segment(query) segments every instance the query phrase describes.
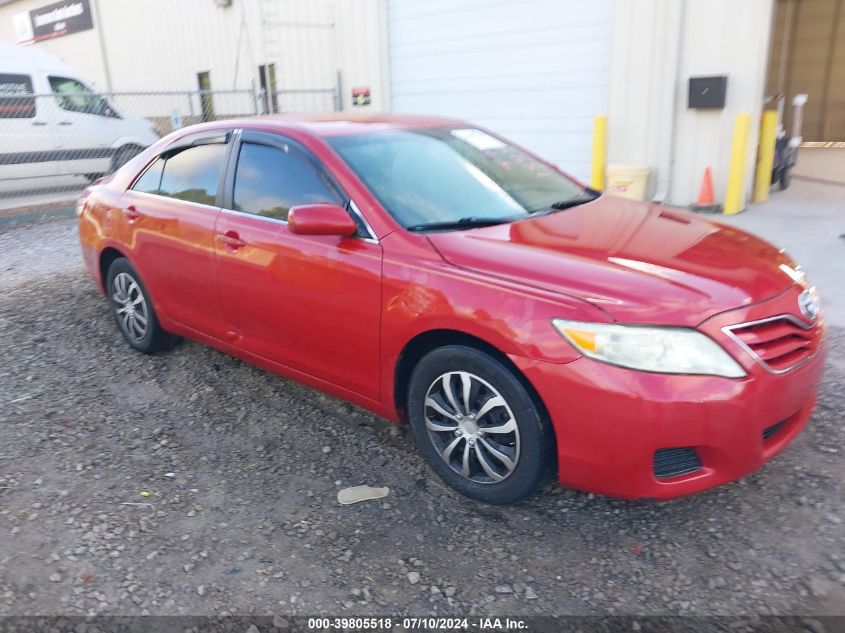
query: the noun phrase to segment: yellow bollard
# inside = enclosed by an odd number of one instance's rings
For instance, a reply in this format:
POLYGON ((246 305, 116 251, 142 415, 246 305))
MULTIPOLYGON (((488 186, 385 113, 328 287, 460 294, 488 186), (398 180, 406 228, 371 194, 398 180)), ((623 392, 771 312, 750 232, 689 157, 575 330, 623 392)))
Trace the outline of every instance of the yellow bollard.
POLYGON ((761 124, 758 159, 756 168, 753 198, 753 202, 765 202, 768 198, 770 192, 777 131, 777 112, 773 110, 768 110, 763 113, 761 124))
POLYGON ((596 115, 594 119, 591 172, 590 187, 596 190, 603 190, 605 185, 605 174, 607 131, 607 115, 596 115))
POLYGON ((750 115, 746 113, 738 113, 736 118, 733 136, 727 187, 724 206, 724 214, 731 215, 739 213, 743 207, 743 201, 742 197, 750 124, 750 115))

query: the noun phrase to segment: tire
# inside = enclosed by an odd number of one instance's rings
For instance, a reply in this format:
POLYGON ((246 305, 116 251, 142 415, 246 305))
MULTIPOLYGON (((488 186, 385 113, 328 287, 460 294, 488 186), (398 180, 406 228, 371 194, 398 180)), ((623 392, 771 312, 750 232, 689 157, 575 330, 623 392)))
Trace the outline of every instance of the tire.
POLYGON ((150 354, 171 348, 178 339, 161 328, 156 315, 151 298, 138 273, 127 258, 118 258, 110 264, 107 274, 107 293, 118 328, 126 341, 133 349, 145 354, 150 354))
POLYGON ((120 148, 115 155, 112 164, 111 173, 115 172, 126 163, 140 153, 144 149, 136 145, 128 145, 120 148))
POLYGON ((452 345, 434 350, 421 359, 413 371, 408 388, 407 407, 412 430, 422 455, 446 484, 466 496, 481 502, 496 505, 514 504, 532 494, 545 482, 552 470, 555 443, 552 429, 546 415, 511 370, 490 355, 471 347, 452 345), (465 382, 469 382, 469 408, 464 397, 465 382), (446 388, 447 382, 456 403, 451 404, 446 388), (505 457, 507 461, 500 459, 495 453, 505 457))

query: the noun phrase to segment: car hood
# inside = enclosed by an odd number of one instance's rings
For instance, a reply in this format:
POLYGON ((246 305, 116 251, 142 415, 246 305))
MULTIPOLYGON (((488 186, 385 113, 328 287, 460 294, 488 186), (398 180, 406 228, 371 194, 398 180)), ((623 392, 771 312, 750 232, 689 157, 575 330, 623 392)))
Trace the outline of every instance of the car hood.
POLYGON ((428 233, 428 238, 446 261, 453 265, 589 301, 620 322, 695 326, 714 314, 767 299, 789 288, 803 276, 800 270, 782 250, 744 231, 690 213, 646 203, 603 196, 592 202, 550 214, 506 224, 468 230, 428 233))

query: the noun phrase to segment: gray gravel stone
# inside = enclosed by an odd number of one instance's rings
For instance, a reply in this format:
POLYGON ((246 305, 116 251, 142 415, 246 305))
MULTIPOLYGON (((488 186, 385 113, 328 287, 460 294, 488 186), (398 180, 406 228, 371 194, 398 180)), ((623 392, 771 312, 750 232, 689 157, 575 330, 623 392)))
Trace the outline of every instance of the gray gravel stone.
POLYGON ((551 486, 527 502, 507 508, 479 506, 444 488, 418 455, 411 434, 352 406, 188 340, 168 352, 145 357, 128 349, 117 334, 107 303, 83 270, 73 222, 58 222, 0 232, 0 505, 10 511, 0 516, 0 614, 278 614, 272 624, 278 630, 287 615, 327 613, 349 615, 440 613, 446 615, 664 613, 739 615, 845 613, 845 531, 840 516, 845 503, 845 459, 827 449, 845 446, 845 333, 831 326, 827 369, 814 418, 794 444, 754 475, 701 495, 664 504, 625 502, 551 486), (334 498, 339 487, 363 484, 391 487, 389 502, 339 507, 334 498))

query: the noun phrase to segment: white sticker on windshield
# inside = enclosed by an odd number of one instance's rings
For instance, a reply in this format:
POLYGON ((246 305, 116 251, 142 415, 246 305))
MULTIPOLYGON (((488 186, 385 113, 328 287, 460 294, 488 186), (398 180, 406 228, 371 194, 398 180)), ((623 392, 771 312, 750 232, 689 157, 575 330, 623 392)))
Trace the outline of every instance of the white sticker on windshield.
POLYGON ((477 129, 458 129, 451 132, 453 136, 471 145, 481 151, 497 149, 504 147, 504 143, 484 132, 477 129))

